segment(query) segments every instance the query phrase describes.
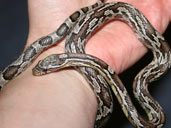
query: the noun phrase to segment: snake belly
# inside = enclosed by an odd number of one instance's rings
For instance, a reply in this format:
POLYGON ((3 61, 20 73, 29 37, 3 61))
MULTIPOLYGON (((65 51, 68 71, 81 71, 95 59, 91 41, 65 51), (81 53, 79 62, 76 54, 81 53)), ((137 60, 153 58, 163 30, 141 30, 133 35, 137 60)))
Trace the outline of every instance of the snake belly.
MULTIPOLYGON (((117 85, 121 88, 116 92, 115 88, 113 90, 119 101, 125 114, 131 123, 136 127, 151 127, 149 128, 163 127, 165 120, 165 115, 160 105, 153 99, 148 90, 149 83, 157 79, 163 75, 171 66, 171 51, 169 46, 161 34, 156 30, 152 26, 142 13, 135 8, 131 5, 126 3, 118 2, 114 2, 112 3, 108 3, 104 5, 99 8, 96 8, 80 19, 76 24, 67 38, 66 45, 66 52, 71 53, 80 53, 85 54, 84 48, 87 41, 90 36, 100 27, 106 23, 113 19, 118 19, 128 24, 132 28, 140 42, 146 47, 152 51, 154 57, 150 64, 149 64, 143 69, 140 72, 134 79, 133 88, 134 94, 140 104, 147 114, 150 121, 146 121, 135 112, 133 106, 128 103, 132 101, 130 101, 125 91, 123 91, 121 85, 117 85), (120 91, 122 95, 118 96, 119 91, 120 91), (125 102, 124 99, 121 98, 125 98, 125 102)), ((89 72, 94 72, 94 69, 87 67, 77 67, 76 69, 84 75, 89 81, 89 83, 93 85, 92 76, 90 76, 89 72)), ((100 91, 95 93, 99 95, 100 91)))

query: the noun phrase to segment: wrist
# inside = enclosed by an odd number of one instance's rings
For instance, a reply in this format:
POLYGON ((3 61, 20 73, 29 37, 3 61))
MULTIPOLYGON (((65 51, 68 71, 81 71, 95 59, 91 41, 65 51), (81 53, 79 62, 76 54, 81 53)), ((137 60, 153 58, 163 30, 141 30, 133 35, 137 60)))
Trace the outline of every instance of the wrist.
POLYGON ((31 125, 34 127, 35 124, 42 128, 51 125, 57 127, 62 127, 64 128, 69 126, 77 128, 84 127, 93 127, 95 118, 96 117, 97 103, 96 98, 93 92, 90 87, 85 80, 80 74, 73 70, 66 70, 42 76, 32 76, 32 69, 36 62, 32 65, 24 72, 8 84, 1 93, 0 104, 0 119, 2 122, 0 127, 9 127, 13 126, 20 127, 24 127, 26 128, 31 125), (52 122, 51 124, 48 122, 52 122))

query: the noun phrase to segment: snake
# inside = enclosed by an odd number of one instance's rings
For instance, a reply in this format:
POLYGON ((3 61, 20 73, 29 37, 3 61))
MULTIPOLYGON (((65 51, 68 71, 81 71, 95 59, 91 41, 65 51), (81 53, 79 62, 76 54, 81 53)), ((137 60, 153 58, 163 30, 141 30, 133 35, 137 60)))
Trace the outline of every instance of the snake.
MULTIPOLYGON (((126 3, 118 2, 106 3, 105 5, 103 0, 99 0, 98 2, 91 6, 83 8, 75 12, 65 20, 63 24, 55 31, 37 40, 32 44, 20 55, 18 59, 5 68, 0 74, 0 86, 1 88, 24 71, 36 58, 40 54, 45 50, 58 42, 67 36, 65 49, 66 47, 67 56, 70 56, 72 59, 72 54, 75 53, 78 60, 82 60, 81 57, 89 61, 90 57, 84 58, 81 54, 87 56, 84 51, 85 44, 90 36, 100 27, 109 21, 113 19, 118 19, 127 23, 134 31, 137 37, 147 48, 151 50, 154 56, 152 62, 139 72, 135 78, 133 84, 133 91, 135 96, 148 115, 149 120, 147 121, 142 118, 138 113, 132 103, 126 90, 117 76, 109 66, 104 66, 108 68, 105 70, 108 75, 103 74, 104 68, 94 68, 93 64, 91 63, 83 67, 79 67, 79 62, 76 63, 75 67, 79 72, 83 74, 93 89, 96 95, 99 105, 96 119, 95 123, 95 127, 99 128, 104 126, 113 110, 113 101, 110 89, 113 91, 122 107, 123 111, 130 122, 136 127, 163 127, 165 120, 165 116, 163 111, 160 105, 153 99, 148 90, 148 84, 162 76, 171 66, 171 51, 169 46, 161 34, 157 32, 143 14, 131 5, 126 3), (111 77, 112 74, 115 74, 114 77, 111 77)), ((100 67, 103 62, 99 58, 95 63, 100 65, 100 67)), ((62 57, 65 58, 66 54, 62 57)), ((34 74, 36 72, 33 70, 34 74)), ((95 60, 95 58, 91 57, 95 60)))
MULTIPOLYGON (((147 114, 149 120, 147 121, 140 116, 137 112, 132 104, 131 100, 129 99, 128 94, 123 88, 122 84, 116 81, 115 85, 116 83, 120 89, 116 90, 110 83, 109 85, 112 89, 122 107, 123 111, 130 122, 136 127, 142 127, 149 128, 163 127, 165 120, 165 115, 159 103, 154 100, 148 91, 148 87, 149 83, 156 80, 165 74, 171 66, 171 52, 170 47, 162 35, 156 30, 154 28, 143 14, 137 9, 131 5, 127 3, 119 2, 114 2, 110 3, 106 3, 101 6, 94 9, 85 15, 86 16, 81 17, 67 37, 66 41, 66 45, 65 45, 67 53, 78 53, 85 54, 84 48, 86 43, 90 36, 106 23, 107 23, 113 20, 119 20, 124 22, 130 26, 135 33, 138 40, 147 48, 153 53, 153 60, 144 68, 137 74, 133 82, 133 92, 136 98, 140 104, 147 114)), ((82 73, 90 82, 95 79, 90 77, 92 72, 94 72, 92 68, 79 67, 78 71, 82 73)), ((100 88, 100 82, 96 82, 99 83, 98 88, 100 88)), ((107 69, 110 73, 111 68, 107 69)), ((105 78, 102 74, 103 78, 105 78)), ((100 75, 95 75, 98 76, 100 75)))

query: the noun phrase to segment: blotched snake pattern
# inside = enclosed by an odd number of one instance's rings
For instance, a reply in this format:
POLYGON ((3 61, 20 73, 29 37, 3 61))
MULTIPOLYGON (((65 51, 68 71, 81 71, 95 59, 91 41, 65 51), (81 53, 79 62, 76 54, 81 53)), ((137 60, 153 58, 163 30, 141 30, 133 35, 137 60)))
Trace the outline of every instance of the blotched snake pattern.
POLYGON ((106 3, 105 5, 103 0, 99 0, 97 3, 91 6, 83 8, 78 11, 74 13, 68 18, 65 21, 56 31, 46 36, 41 38, 36 41, 30 46, 20 55, 18 59, 4 69, 4 70, 0 75, 0 86, 2 87, 25 70, 41 52, 55 44, 62 39, 67 35, 65 48, 67 53, 58 55, 52 55, 39 62, 37 66, 33 70, 33 74, 40 75, 52 72, 62 68, 69 67, 73 67, 81 73, 86 79, 91 86, 95 93, 99 104, 98 109, 95 125, 98 128, 103 127, 109 118, 113 110, 113 101, 111 91, 115 94, 121 106, 123 111, 130 122, 136 127, 154 128, 159 127, 163 127, 165 120, 165 116, 163 111, 159 104, 153 99, 148 90, 149 83, 157 79, 163 75, 171 66, 171 51, 169 46, 164 39, 160 33, 155 30, 149 22, 143 15, 143 14, 136 9, 131 5, 126 3, 118 2, 106 3), (106 23, 113 19, 117 19, 122 21, 128 24, 134 31, 136 35, 140 42, 145 46, 152 51, 154 57, 150 64, 148 64, 145 68, 141 70, 135 78, 133 84, 133 91, 135 96, 146 113, 147 113, 149 120, 147 121, 141 117, 138 113, 131 100, 124 86, 112 68, 99 59, 90 55, 85 54, 84 48, 87 41, 90 36, 100 27, 106 23))

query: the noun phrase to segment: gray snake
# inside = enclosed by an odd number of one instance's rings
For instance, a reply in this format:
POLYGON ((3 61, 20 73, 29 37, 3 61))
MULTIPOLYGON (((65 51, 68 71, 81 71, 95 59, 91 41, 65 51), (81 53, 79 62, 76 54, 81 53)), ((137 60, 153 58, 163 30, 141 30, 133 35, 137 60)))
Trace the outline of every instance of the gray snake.
MULTIPOLYGON (((70 60, 74 63, 77 62, 74 67, 85 76, 87 80, 95 91, 99 105, 98 110, 95 127, 103 127, 112 112, 113 106, 111 93, 109 88, 111 87, 121 105, 124 112, 127 117, 132 124, 136 127, 162 127, 165 121, 165 117, 162 109, 158 103, 152 98, 148 91, 148 84, 162 76, 171 66, 171 51, 168 45, 162 36, 155 30, 144 16, 136 9, 131 5, 124 3, 120 2, 116 2, 103 4, 103 1, 100 1, 92 6, 83 8, 78 11, 74 13, 54 32, 36 41, 23 52, 18 59, 8 66, 0 75, 0 86, 2 87, 26 69, 39 54, 47 48, 53 45, 67 35, 66 46, 66 50, 67 54, 60 55, 60 59, 64 59, 62 62, 66 62, 65 60, 70 60), (86 55, 84 51, 84 46, 88 38, 101 26, 112 19, 117 19, 121 20, 125 22, 133 29, 136 34, 137 38, 148 48, 152 51, 154 57, 151 63, 141 70, 139 74, 136 76, 133 84, 134 94, 137 99, 146 112, 149 118, 149 121, 146 121, 138 114, 129 97, 126 90, 117 76, 110 67, 100 60, 92 56, 86 55), (92 59, 91 63, 85 65, 86 62, 90 62, 91 58, 92 59), (75 59, 79 61, 83 61, 83 63, 78 63, 75 59), (78 67, 82 64, 85 67, 78 67), (69 54, 71 53, 78 53, 76 54, 69 54)), ((58 65, 61 61, 53 60, 54 66, 58 65)), ((41 65, 39 65, 32 71, 36 74, 36 69, 39 69, 41 65)), ((48 72, 47 68, 44 72, 48 72)), ((48 62, 50 61, 48 58, 48 62)))

